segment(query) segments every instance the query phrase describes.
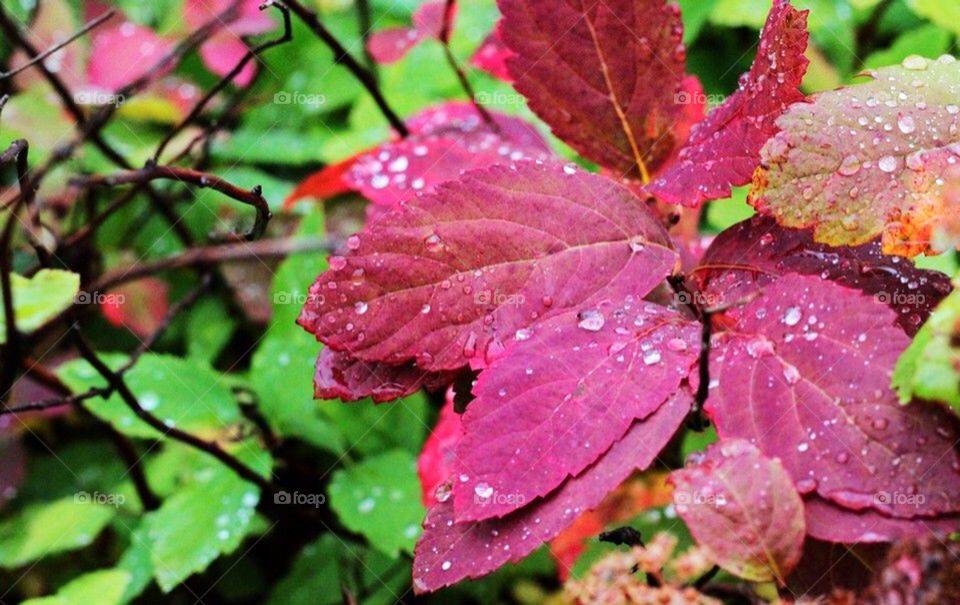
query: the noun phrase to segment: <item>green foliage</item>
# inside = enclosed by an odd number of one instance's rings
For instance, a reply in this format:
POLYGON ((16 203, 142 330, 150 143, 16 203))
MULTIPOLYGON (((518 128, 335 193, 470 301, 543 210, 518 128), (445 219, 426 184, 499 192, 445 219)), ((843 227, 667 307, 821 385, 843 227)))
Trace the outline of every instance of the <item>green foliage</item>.
MULTIPOLYGON (((11 275, 12 296, 17 330, 22 333, 32 332, 63 311, 70 307, 79 291, 80 279, 78 274, 60 270, 41 270, 30 279, 16 274, 11 275)), ((6 323, 1 306, 0 309, 0 344, 6 343, 6 323)))
POLYGON ((123 598, 127 586, 130 581, 130 575, 122 570, 102 570, 80 576, 62 587, 54 596, 26 600, 23 605, 83 605, 94 602, 100 605, 119 605, 125 602, 123 598))
POLYGON ((17 567, 55 553, 79 549, 89 545, 117 513, 113 506, 92 501, 89 494, 79 492, 74 495, 50 502, 31 505, 0 523, 0 566, 7 568, 17 567))
POLYGON ((960 350, 955 341, 960 323, 960 295, 956 291, 944 299, 917 334, 912 342, 899 359, 892 377, 892 384, 900 395, 901 402, 908 403, 915 398, 931 401, 941 401, 949 404, 960 414, 960 350))
POLYGON ((412 553, 415 541, 420 532, 420 523, 425 512, 420 502, 420 491, 415 469, 415 460, 409 452, 397 450, 366 459, 360 463, 336 472, 329 487, 331 506, 337 513, 342 523, 350 529, 363 534, 372 545, 391 557, 395 557, 402 551, 412 553))

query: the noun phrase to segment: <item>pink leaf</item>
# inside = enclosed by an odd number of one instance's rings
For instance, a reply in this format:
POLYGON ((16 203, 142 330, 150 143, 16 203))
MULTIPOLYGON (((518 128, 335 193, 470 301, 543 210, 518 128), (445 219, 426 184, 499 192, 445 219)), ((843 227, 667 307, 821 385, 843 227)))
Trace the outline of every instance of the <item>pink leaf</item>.
POLYGON ((765 455, 781 459, 801 493, 815 493, 849 510, 871 509, 895 517, 906 518, 960 512, 960 459, 953 447, 959 433, 954 419, 936 404, 918 403, 901 407, 889 385, 893 364, 910 340, 895 323, 895 314, 889 307, 859 292, 813 277, 786 275, 767 286, 760 297, 727 313, 732 329, 720 335, 712 351, 711 378, 715 381, 706 406, 722 438, 745 438, 756 444, 765 455), (898 494, 888 501, 883 494, 898 494))
POLYGON ((512 54, 503 42, 499 30, 499 22, 474 52, 470 59, 472 65, 503 81, 511 81, 507 65, 507 60, 512 54))
POLYGON ((858 543, 892 542, 904 537, 928 535, 932 532, 947 533, 960 529, 960 515, 929 518, 903 519, 893 518, 872 510, 851 511, 827 500, 814 496, 806 499, 805 508, 807 531, 809 535, 821 540, 851 544, 858 543))
POLYGON ((452 389, 448 389, 445 403, 441 410, 436 423, 425 443, 417 459, 417 472, 421 483, 422 497, 424 505, 429 507, 437 504, 436 493, 436 488, 454 473, 455 448, 462 436, 461 416, 454 409, 453 393, 452 389))
POLYGON ((940 272, 916 268, 910 259, 883 255, 877 242, 854 247, 834 247, 814 242, 811 230, 782 229, 773 218, 756 216, 731 227, 718 235, 707 251, 694 274, 706 306, 716 307, 746 299, 781 275, 788 273, 814 275, 860 291, 887 305, 897 313, 897 322, 908 334, 913 335, 940 301, 951 289, 950 278, 940 272))
POLYGON ((401 140, 385 143, 358 157, 355 163, 344 175, 344 181, 374 203, 391 207, 419 192, 432 193, 437 185, 458 178, 463 172, 499 164, 510 164, 522 159, 544 159, 549 154, 546 145, 532 126, 520 119, 493 113, 499 131, 492 130, 481 120, 474 107, 467 103, 446 103, 412 116, 407 122, 413 135, 401 140))
POLYGON ((557 314, 595 307, 603 300, 645 295, 677 267, 678 258, 662 225, 627 189, 608 179, 564 166, 529 162, 510 168, 497 166, 473 172, 440 187, 435 195, 412 199, 348 240, 349 255, 330 259, 331 269, 318 277, 297 322, 335 350, 345 351, 360 360, 402 364, 416 359, 418 367, 432 371, 455 369, 470 364, 481 367, 497 356, 519 330, 557 314))
POLYGON ((508 561, 518 561, 568 526, 583 512, 599 504, 606 495, 637 469, 643 469, 650 465, 672 436, 690 409, 691 398, 688 391, 681 390, 648 419, 635 422, 627 433, 597 462, 577 477, 568 480, 555 492, 503 518, 477 522, 454 523, 453 503, 449 499, 449 489, 441 488, 441 502, 430 509, 424 522, 424 532, 416 545, 413 570, 415 591, 421 592, 432 591, 465 578, 474 578, 487 574, 508 561))
MULTIPOLYGON (((222 31, 213 35, 208 41, 201 45, 199 52, 205 66, 213 73, 219 76, 224 76, 232 71, 248 52, 248 47, 240 38, 229 32, 222 31)), ((241 87, 248 86, 256 72, 256 61, 249 61, 232 81, 234 85, 241 87)))
POLYGON ((425 387, 429 390, 436 390, 452 381, 452 376, 447 374, 432 374, 418 369, 412 364, 396 366, 373 362, 360 361, 324 347, 317 358, 314 385, 315 397, 321 399, 339 398, 345 401, 354 401, 369 397, 375 402, 390 401, 413 393, 425 387))
POLYGON ((602 3, 584 0, 498 0, 504 18, 501 31, 505 43, 514 54, 506 61, 518 91, 526 96, 531 109, 551 126, 554 133, 590 160, 620 175, 647 180, 672 153, 680 141, 673 131, 685 118, 685 106, 677 101, 685 77, 685 52, 682 42, 682 26, 678 6, 658 0, 608 0, 602 3))
MULTIPOLYGON (((266 11, 259 10, 263 0, 243 0, 234 17, 226 20, 223 27, 235 36, 242 36, 260 33, 270 30, 274 27, 274 21, 266 11)), ((235 0, 184 0, 184 20, 190 28, 197 28, 224 14, 233 4, 235 0)))
MULTIPOLYGON (((157 63, 172 49, 175 41, 157 35, 152 29, 127 21, 112 28, 94 30, 93 35, 87 72, 88 83, 94 87, 113 92, 138 79, 152 72, 157 63)), ((163 73, 155 73, 156 78, 162 77, 163 73)))
POLYGON ((452 26, 453 19, 455 18, 456 4, 453 4, 453 9, 448 16, 446 13, 447 0, 433 0, 422 3, 414 12, 412 16, 412 21, 415 28, 422 36, 427 37, 440 38, 445 30, 448 34, 452 26))
POLYGON ((756 57, 750 71, 742 76, 738 90, 712 111, 705 120, 694 126, 690 137, 676 159, 649 185, 648 190, 664 201, 694 207, 707 200, 730 196, 731 185, 742 185, 749 182, 758 163, 761 147, 776 131, 775 121, 789 105, 804 98, 799 88, 808 63, 804 53, 807 44, 806 11, 796 11, 787 0, 776 0, 761 34, 756 57))
POLYGON ((671 473, 676 509, 686 523, 697 542, 720 567, 747 580, 762 582, 776 580, 781 585, 802 554, 805 531, 803 503, 792 482, 779 460, 767 458, 754 446, 743 440, 726 440, 708 447, 706 452, 692 455, 686 467, 671 473))
POLYGON ((104 294, 100 307, 108 322, 116 326, 123 326, 142 338, 152 335, 160 325, 168 310, 168 289, 166 283, 156 278, 146 277, 117 287, 104 294))
POLYGON ((700 326, 667 309, 632 298, 617 304, 603 303, 594 309, 565 313, 522 332, 522 339, 507 350, 506 354, 482 373, 473 391, 476 399, 469 404, 463 418, 464 436, 457 449, 456 464, 459 480, 454 483, 456 521, 480 520, 504 515, 553 490, 568 477, 578 475, 619 440, 635 420, 642 420, 657 410, 681 384, 698 358, 700 326))
POLYGON ((422 34, 414 28, 406 27, 390 27, 372 33, 368 38, 366 45, 369 53, 378 63, 389 64, 397 61, 404 57, 408 51, 422 39, 422 34))

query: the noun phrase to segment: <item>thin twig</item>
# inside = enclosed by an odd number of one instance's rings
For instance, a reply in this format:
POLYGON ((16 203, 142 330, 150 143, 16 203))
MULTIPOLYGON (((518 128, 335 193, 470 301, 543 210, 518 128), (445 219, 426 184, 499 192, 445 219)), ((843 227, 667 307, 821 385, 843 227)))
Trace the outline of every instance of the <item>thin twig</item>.
POLYGON ((360 82, 372 97, 377 106, 399 136, 406 138, 409 134, 409 130, 403 122, 390 106, 383 94, 373 74, 356 60, 339 41, 323 24, 314 11, 306 7, 297 0, 281 0, 284 4, 306 24, 333 52, 335 62, 344 65, 360 82))
POLYGON ((109 175, 93 175, 75 178, 70 181, 71 185, 79 187, 110 187, 127 184, 141 184, 156 180, 171 180, 213 189, 240 203, 253 207, 256 211, 256 218, 252 230, 243 237, 249 241, 259 238, 265 230, 267 223, 272 215, 267 202, 262 195, 262 189, 258 186, 248 190, 236 186, 217 176, 187 168, 149 164, 140 170, 123 171, 109 175))
POLYGON ((197 102, 186 117, 171 130, 167 134, 157 147, 153 157, 155 162, 160 162, 160 156, 175 136, 200 115, 209 102, 235 79, 249 62, 256 58, 262 53, 271 48, 293 40, 290 15, 287 7, 271 1, 261 4, 260 11, 272 6, 281 11, 283 18, 284 33, 278 38, 265 41, 253 48, 248 49, 244 57, 197 102))
POLYGON ((444 11, 442 27, 438 36, 447 62, 455 74, 466 95, 485 123, 495 131, 499 131, 499 127, 487 109, 477 101, 476 94, 461 65, 454 55, 450 46, 451 25, 456 4, 456 0, 446 0, 444 11))
POLYGON ((114 16, 116 12, 113 8, 87 23, 79 30, 65 40, 32 57, 28 62, 16 68, 6 72, 0 71, 0 81, 13 76, 44 60, 53 54, 64 48, 101 24, 114 16))

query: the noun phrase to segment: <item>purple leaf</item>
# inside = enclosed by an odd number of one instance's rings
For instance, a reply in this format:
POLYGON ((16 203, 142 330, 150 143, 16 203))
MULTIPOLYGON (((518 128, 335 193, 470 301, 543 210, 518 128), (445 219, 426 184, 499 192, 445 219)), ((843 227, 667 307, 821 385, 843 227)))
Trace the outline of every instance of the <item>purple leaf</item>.
POLYGON ((960 460, 953 446, 958 436, 956 421, 937 404, 899 405, 889 383, 894 362, 910 340, 895 323, 895 314, 889 307, 861 293, 815 277, 787 275, 766 286, 763 295, 727 313, 726 321, 734 325, 715 340, 711 357, 711 389, 706 408, 722 438, 746 438, 758 446, 765 455, 781 459, 802 494, 815 493, 849 510, 873 509, 890 516, 903 518, 960 512, 960 460), (886 500, 883 494, 898 494, 886 500))
POLYGON ((456 465, 459 480, 453 482, 457 521, 477 520, 504 515, 553 490, 567 477, 578 475, 619 440, 635 420, 642 420, 657 410, 681 384, 698 358, 700 334, 699 325, 668 309, 630 297, 619 304, 603 303, 594 308, 568 312, 518 334, 519 341, 481 375, 473 391, 475 396, 463 416, 464 437, 457 446, 456 465))
POLYGON ((805 532, 803 504, 790 477, 779 460, 767 458, 754 446, 747 441, 735 439, 712 445, 705 452, 692 455, 686 467, 672 472, 669 479, 675 487, 673 497, 677 512, 683 518, 697 542, 718 565, 733 574, 751 581, 763 582, 775 580, 781 585, 801 556, 805 532))
POLYGON ((686 128, 686 106, 677 100, 684 90, 685 52, 682 42, 682 25, 677 5, 659 0, 608 0, 601 2, 582 0, 498 0, 503 16, 501 33, 506 46, 515 54, 506 61, 517 90, 527 98, 530 108, 552 127, 553 132, 586 158, 627 177, 646 180, 664 163, 679 143, 674 128, 686 128))
POLYGON ((879 243, 875 242, 854 247, 834 247, 814 242, 811 230, 782 229, 773 218, 756 216, 731 227, 718 235, 705 254, 694 274, 706 307, 716 307, 746 299, 781 275, 791 273, 814 275, 860 291, 889 306, 897 313, 897 323, 912 336, 940 301, 951 289, 950 278, 940 272, 916 268, 910 259, 882 255, 879 243))
POLYGON ((516 562, 571 524, 582 512, 595 506, 635 470, 648 467, 670 439, 690 409, 691 395, 684 388, 647 419, 635 422, 623 438, 592 466, 576 478, 569 479, 555 492, 503 518, 477 522, 454 523, 453 503, 449 498, 449 490, 444 491, 446 499, 430 509, 424 522, 424 532, 416 545, 413 570, 414 587, 417 592, 432 591, 465 578, 475 578, 489 573, 508 561, 516 562))
POLYGON ((808 39, 806 24, 807 11, 797 11, 785 0, 775 0, 762 32, 755 59, 750 71, 742 75, 738 89, 702 121, 694 126, 690 137, 674 161, 668 165, 647 189, 663 201, 697 207, 704 201, 730 196, 732 185, 747 184, 759 162, 760 148, 777 130, 774 122, 791 104, 804 98, 799 87, 809 62, 804 55, 808 39))
POLYGON ((851 511, 820 497, 815 496, 806 498, 805 507, 807 533, 814 538, 827 541, 851 544, 856 543, 892 542, 904 537, 927 535, 932 532, 947 533, 960 529, 960 515, 926 518, 903 519, 893 518, 872 510, 851 511))
POLYGON ((420 368, 431 371, 452 370, 471 364, 480 368, 496 358, 519 330, 558 314, 596 307, 602 300, 644 296, 677 267, 678 258, 662 225, 626 188, 606 178, 563 166, 528 162, 513 169, 500 166, 474 172, 439 188, 435 195, 410 200, 348 240, 349 254, 329 260, 331 269, 318 277, 297 322, 332 348, 366 361, 380 361, 397 365, 415 360, 420 368))
POLYGON ((339 398, 345 401, 354 401, 369 397, 376 403, 390 401, 411 394, 422 388, 434 391, 448 384, 454 379, 450 373, 433 374, 416 368, 412 363, 398 366, 374 362, 364 362, 324 347, 318 356, 314 381, 315 397, 319 399, 328 399, 339 398))

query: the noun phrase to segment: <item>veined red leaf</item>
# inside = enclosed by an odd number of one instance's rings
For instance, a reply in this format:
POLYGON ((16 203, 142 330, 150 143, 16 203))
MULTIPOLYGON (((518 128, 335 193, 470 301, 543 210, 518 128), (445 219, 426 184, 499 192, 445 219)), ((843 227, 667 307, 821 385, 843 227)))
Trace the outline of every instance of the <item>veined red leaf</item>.
POLYGON ((859 292, 813 277, 787 275, 768 285, 761 296, 726 313, 734 327, 719 336, 711 354, 711 390, 706 406, 721 438, 745 438, 757 445, 765 455, 781 459, 801 493, 815 493, 849 510, 874 510, 899 519, 960 512, 960 459, 954 447, 958 432, 955 420, 941 406, 926 403, 900 406, 889 384, 894 362, 910 340, 895 323, 895 314, 889 307, 859 292))
MULTIPOLYGON (((912 519, 904 519, 889 517, 873 510, 852 511, 820 497, 814 496, 805 499, 805 514, 808 535, 824 541, 850 544, 861 543, 892 542, 901 538, 935 533, 947 533, 960 529, 960 515, 951 515, 939 517, 924 517, 912 519)), ((888 496, 892 501, 894 494, 881 494, 881 498, 888 496)))
POLYGON ((436 488, 454 474, 454 459, 456 446, 462 436, 461 414, 456 413, 452 388, 448 388, 446 395, 446 401, 441 409, 436 423, 425 442, 417 460, 417 471, 421 486, 422 500, 425 506, 432 506, 437 503, 436 488))
POLYGON ((661 0, 607 0, 601 3, 584 0, 498 0, 504 21, 500 31, 507 46, 514 54, 506 61, 516 89, 526 97, 532 110, 551 126, 554 133, 590 160, 624 176, 648 181, 681 142, 674 133, 677 123, 684 120, 686 107, 681 101, 685 71, 685 56, 679 7, 661 0))
POLYGON ((944 173, 960 156, 960 64, 950 55, 933 62, 913 55, 901 64, 871 72, 872 81, 815 95, 809 104, 795 104, 776 122, 781 131, 765 145, 762 152, 763 168, 756 174, 750 200, 758 210, 774 215, 782 225, 797 227, 813 227, 815 240, 831 244, 860 244, 882 235, 883 252, 910 256, 927 251, 941 252, 931 244, 931 235, 939 221, 960 211, 957 207, 944 207, 954 198, 944 197, 944 173))
POLYGON ((747 184, 759 162, 760 151, 766 141, 777 131, 775 121, 791 104, 804 98, 799 88, 808 64, 804 52, 807 46, 806 11, 798 11, 791 6, 789 0, 775 0, 762 32, 755 59, 750 71, 742 75, 738 89, 720 105, 711 111, 703 121, 693 126, 691 135, 677 156, 646 189, 664 201, 695 207, 704 201, 730 196, 731 186, 747 184))
POLYGON ((693 274, 705 306, 717 307, 745 300, 782 275, 790 273, 813 275, 860 291, 887 305, 897 313, 897 322, 908 334, 913 335, 951 288, 950 278, 940 272, 916 268, 910 259, 883 255, 878 241, 854 247, 837 247, 816 243, 810 230, 788 229, 781 227, 771 217, 755 216, 729 228, 716 237, 693 274))
POLYGON ((441 183, 458 178, 463 172, 496 164, 510 164, 525 158, 545 158, 551 154, 548 147, 534 127, 524 120, 491 111, 497 126, 496 132, 485 124, 471 104, 462 102, 447 102, 426 109, 408 118, 406 123, 412 134, 404 140, 391 141, 324 168, 301 182, 284 202, 285 208, 305 197, 327 197, 351 190, 359 191, 372 202, 389 207, 418 193, 430 193, 441 183))
POLYGON ((454 483, 454 505, 457 522, 502 516, 552 491, 569 476, 576 476, 606 452, 626 432, 635 420, 642 420, 658 409, 681 384, 699 357, 700 325, 663 307, 631 297, 617 304, 605 302, 592 309, 565 313, 522 332, 522 339, 507 350, 506 354, 481 373, 473 391, 476 397, 463 415, 464 435, 457 448, 455 464, 459 478, 454 483))
POLYGON ((504 44, 499 30, 500 24, 499 21, 481 44, 474 52, 470 59, 470 63, 474 66, 501 80, 507 81, 511 80, 506 63, 507 59, 511 54, 510 50, 504 44))
POLYGON ((560 165, 528 162, 513 168, 498 166, 470 173, 439 188, 435 195, 410 200, 348 240, 348 255, 330 259, 331 269, 318 277, 297 322, 335 350, 344 351, 361 360, 401 364, 415 360, 420 368, 431 371, 452 370, 471 364, 480 368, 499 355, 519 330, 564 312, 594 308, 603 300, 643 297, 675 269, 679 260, 662 225, 626 188, 607 178, 560 165))
POLYGON ((762 582, 775 580, 782 585, 790 571, 800 559, 805 533, 803 503, 790 477, 779 460, 765 457, 756 447, 744 440, 733 439, 709 446, 705 452, 692 455, 686 467, 671 473, 671 481, 675 486, 673 498, 678 514, 684 519, 697 542, 720 567, 742 578, 762 582))
POLYGON ((681 389, 656 412, 645 420, 635 422, 623 438, 592 466, 577 477, 568 480, 555 492, 503 518, 477 522, 454 523, 453 505, 448 488, 441 487, 441 502, 430 509, 424 522, 424 532, 416 545, 413 570, 414 587, 417 592, 432 591, 465 578, 475 578, 489 573, 508 561, 517 561, 570 525, 580 513, 594 507, 632 472, 649 466, 670 439, 690 409, 692 399, 687 389, 681 389))
POLYGON ((345 401, 354 401, 369 397, 376 403, 390 401, 413 393, 422 388, 434 391, 450 383, 454 377, 449 373, 431 373, 418 369, 411 363, 397 366, 374 362, 366 362, 352 358, 324 347, 317 358, 314 382, 314 393, 316 398, 323 399, 339 398, 345 401))

